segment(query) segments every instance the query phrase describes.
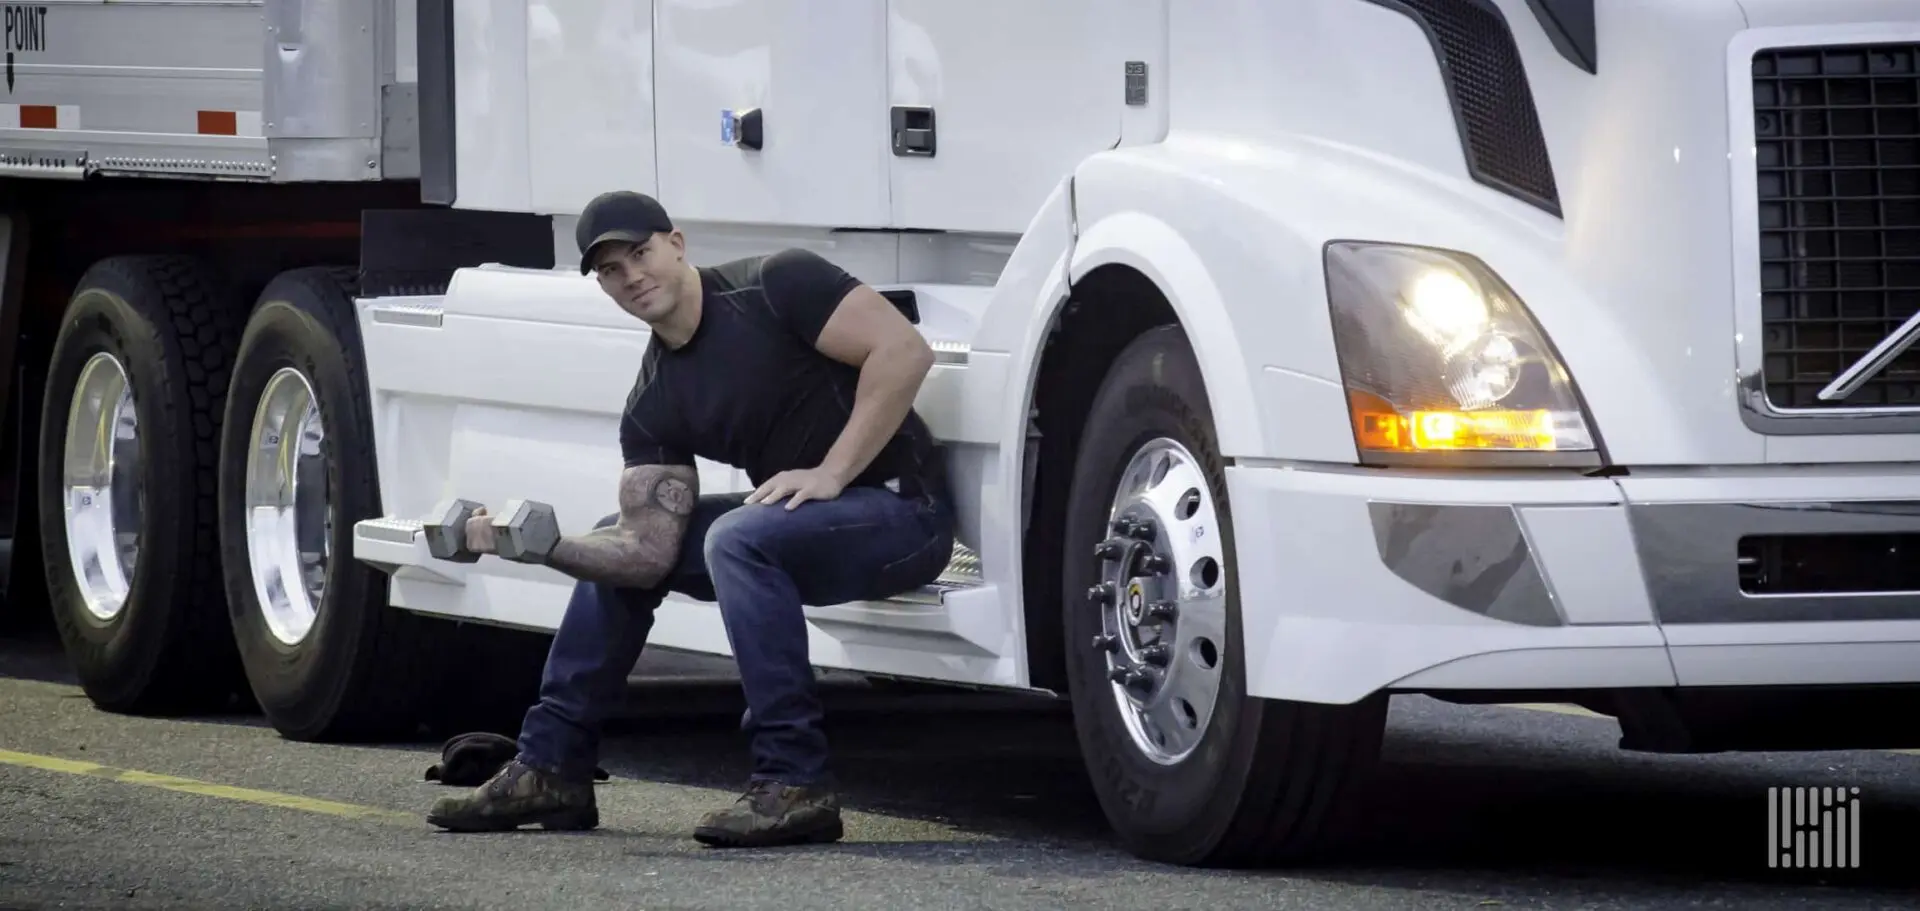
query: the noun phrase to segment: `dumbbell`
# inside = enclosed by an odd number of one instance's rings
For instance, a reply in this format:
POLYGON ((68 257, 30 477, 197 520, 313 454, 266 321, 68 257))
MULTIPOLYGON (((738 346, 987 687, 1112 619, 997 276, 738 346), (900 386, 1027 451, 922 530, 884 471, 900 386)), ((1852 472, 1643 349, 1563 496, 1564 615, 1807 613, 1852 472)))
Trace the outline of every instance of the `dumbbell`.
MULTIPOLYGON (((495 534, 495 551, 497 556, 513 562, 541 563, 561 538, 553 506, 535 501, 511 500, 490 522, 495 534)), ((442 502, 435 507, 431 518, 423 523, 430 552, 437 559, 473 564, 481 555, 466 547, 466 525, 482 504, 463 499, 453 499, 442 502)))
POLYGON ((430 518, 422 524, 430 552, 436 559, 462 563, 476 563, 480 555, 466 548, 466 528, 468 520, 482 505, 466 499, 445 500, 436 505, 430 518))

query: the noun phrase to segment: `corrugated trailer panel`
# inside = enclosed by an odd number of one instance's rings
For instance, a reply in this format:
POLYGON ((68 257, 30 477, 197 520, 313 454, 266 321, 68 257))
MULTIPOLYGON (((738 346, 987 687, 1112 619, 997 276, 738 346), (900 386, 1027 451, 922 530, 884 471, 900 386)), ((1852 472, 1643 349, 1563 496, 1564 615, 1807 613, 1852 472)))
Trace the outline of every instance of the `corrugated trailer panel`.
POLYGON ((76 178, 93 175, 197 176, 260 181, 367 180, 384 177, 382 165, 382 129, 396 103, 412 104, 412 92, 394 91, 394 0, 54 0, 35 4, 0 4, 0 31, 5 53, 5 94, 0 97, 0 175, 76 178))

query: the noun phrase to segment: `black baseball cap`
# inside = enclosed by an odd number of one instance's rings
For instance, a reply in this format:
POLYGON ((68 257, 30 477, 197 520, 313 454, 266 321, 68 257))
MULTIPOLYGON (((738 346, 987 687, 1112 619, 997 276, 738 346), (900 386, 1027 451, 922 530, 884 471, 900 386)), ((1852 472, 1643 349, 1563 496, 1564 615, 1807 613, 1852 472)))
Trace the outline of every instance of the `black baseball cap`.
POLYGON ((580 272, 585 274, 591 271, 592 250, 601 243, 613 241, 640 243, 650 238, 653 234, 673 231, 674 226, 666 211, 657 200, 644 194, 630 191, 611 191, 595 197, 583 210, 576 227, 576 242, 580 252, 580 272))

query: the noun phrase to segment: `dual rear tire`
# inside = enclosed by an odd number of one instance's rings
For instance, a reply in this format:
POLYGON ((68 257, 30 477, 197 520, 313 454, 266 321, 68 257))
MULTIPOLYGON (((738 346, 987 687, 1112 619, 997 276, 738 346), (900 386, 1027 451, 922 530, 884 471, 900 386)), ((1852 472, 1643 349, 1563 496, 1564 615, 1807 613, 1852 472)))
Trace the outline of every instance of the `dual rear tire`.
POLYGON ((97 264, 80 283, 52 355, 40 440, 41 535, 54 620, 86 694, 101 708, 125 713, 190 712, 255 703, 282 735, 299 740, 386 739, 459 728, 512 732, 535 693, 547 636, 422 618, 387 606, 385 576, 352 557, 352 525, 381 513, 370 409, 353 301, 353 271, 326 267, 298 269, 274 277, 249 311, 211 267, 185 257, 116 257, 97 264))
POLYGON ((55 340, 42 410, 37 490, 45 577, 54 624, 87 695, 98 706, 116 712, 175 713, 235 705, 246 698, 246 688, 225 616, 217 523, 218 476, 215 462, 231 357, 241 318, 221 277, 194 259, 170 257, 119 257, 102 261, 84 273, 55 340))

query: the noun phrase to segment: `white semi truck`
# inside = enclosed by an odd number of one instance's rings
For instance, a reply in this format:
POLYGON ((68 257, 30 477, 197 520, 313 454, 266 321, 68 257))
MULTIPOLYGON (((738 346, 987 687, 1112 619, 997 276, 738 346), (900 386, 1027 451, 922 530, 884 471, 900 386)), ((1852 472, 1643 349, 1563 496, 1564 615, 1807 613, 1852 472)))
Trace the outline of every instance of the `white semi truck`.
MULTIPOLYGON (((883 601, 810 607, 811 653, 822 668, 1070 698, 1091 781, 1120 840, 1143 856, 1199 865, 1296 858, 1328 843, 1361 800, 1390 694, 1577 702, 1620 719, 1623 748, 1668 751, 1898 745, 1914 728, 1872 708, 1920 680, 1920 437, 1920 214, 1920 0, 206 0, 4 3, 6 98, 0 116, 6 496, 13 605, 44 594, 88 696, 112 712, 185 711, 252 701, 290 738, 345 739, 518 723, 572 583, 542 567, 434 560, 419 522, 443 498, 546 500, 576 532, 614 510, 617 419, 648 336, 574 269, 573 216, 593 194, 620 187, 656 194, 679 221, 698 263, 803 245, 885 290, 939 353, 917 405, 947 446, 963 542, 940 584, 883 601)), ((728 654, 713 606, 670 599, 654 626, 653 646, 728 654)), ((702 490, 743 489, 741 472, 703 463, 702 490)))

